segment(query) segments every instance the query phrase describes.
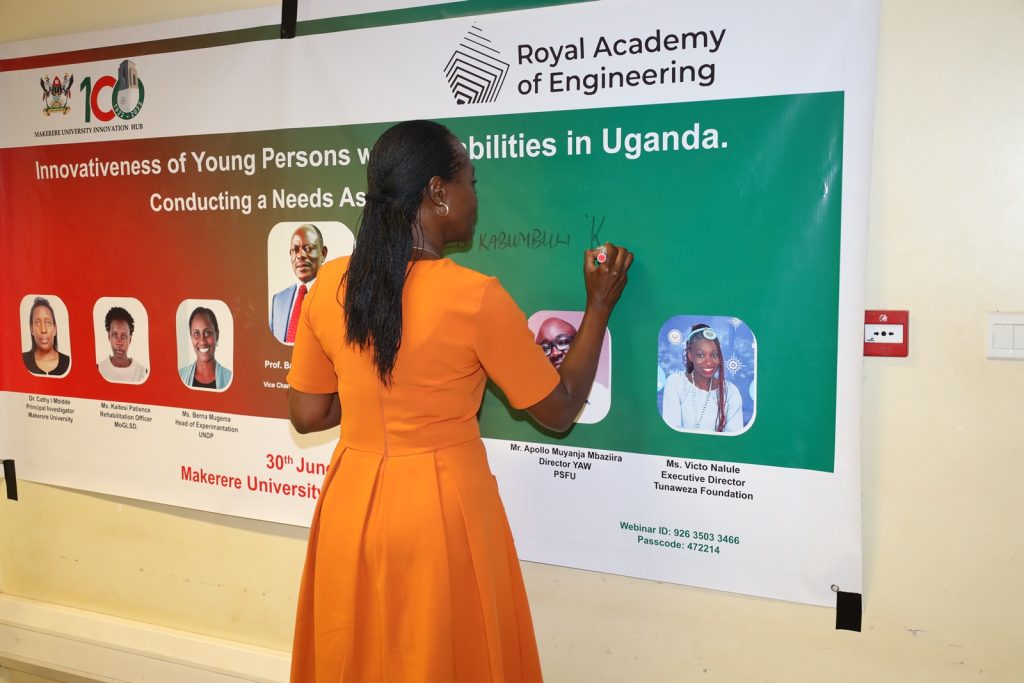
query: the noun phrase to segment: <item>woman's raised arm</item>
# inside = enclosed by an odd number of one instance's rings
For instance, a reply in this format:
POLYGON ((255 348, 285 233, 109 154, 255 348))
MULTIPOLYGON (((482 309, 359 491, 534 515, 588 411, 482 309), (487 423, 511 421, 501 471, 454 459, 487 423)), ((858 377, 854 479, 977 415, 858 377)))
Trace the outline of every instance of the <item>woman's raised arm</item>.
POLYGON ((559 432, 567 430, 581 410, 590 392, 596 373, 601 348, 609 319, 627 281, 627 274, 635 256, 623 247, 606 243, 603 248, 586 250, 584 256, 584 277, 587 293, 587 301, 584 315, 570 349, 559 369, 561 380, 548 396, 527 409, 531 416, 543 426, 559 432), (606 259, 603 263, 597 263, 596 258, 603 249, 606 259))

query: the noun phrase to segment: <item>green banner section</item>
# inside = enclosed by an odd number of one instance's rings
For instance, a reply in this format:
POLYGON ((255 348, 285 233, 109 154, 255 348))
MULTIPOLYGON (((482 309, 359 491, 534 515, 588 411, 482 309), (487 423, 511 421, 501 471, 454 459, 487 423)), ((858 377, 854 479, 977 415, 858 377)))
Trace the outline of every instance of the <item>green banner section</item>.
POLYGON ((448 122, 475 156, 492 156, 476 160, 481 216, 474 245, 454 257, 468 266, 499 276, 528 316, 543 310, 583 310, 581 250, 607 240, 626 245, 637 254, 628 288, 612 319, 611 408, 597 424, 578 424, 566 435, 541 434, 525 416, 510 412, 495 393, 489 392, 480 417, 485 436, 650 454, 833 471, 843 115, 842 93, 819 94, 465 119, 448 122), (748 402, 756 400, 756 413, 745 432, 735 436, 677 432, 668 426, 659 411, 659 336, 665 323, 676 316, 721 316, 738 318, 756 337, 756 372, 748 402), (523 152, 533 139, 538 155, 523 152))

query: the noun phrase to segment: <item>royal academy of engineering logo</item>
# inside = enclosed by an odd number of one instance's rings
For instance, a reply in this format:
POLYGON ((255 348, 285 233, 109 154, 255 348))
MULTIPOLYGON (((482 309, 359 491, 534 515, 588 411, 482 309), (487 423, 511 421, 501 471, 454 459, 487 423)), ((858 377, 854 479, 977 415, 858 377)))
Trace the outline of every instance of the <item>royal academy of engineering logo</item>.
POLYGON ((510 67, 508 62, 504 61, 500 51, 493 46, 492 42, 483 35, 483 30, 473 24, 451 56, 444 70, 449 86, 457 105, 495 102, 498 97, 510 67))
POLYGON ((42 99, 44 103, 43 113, 46 117, 56 113, 66 115, 70 110, 71 89, 74 81, 74 76, 65 72, 62 80, 56 73, 51 80, 50 75, 44 75, 40 80, 40 85, 43 91, 42 99))

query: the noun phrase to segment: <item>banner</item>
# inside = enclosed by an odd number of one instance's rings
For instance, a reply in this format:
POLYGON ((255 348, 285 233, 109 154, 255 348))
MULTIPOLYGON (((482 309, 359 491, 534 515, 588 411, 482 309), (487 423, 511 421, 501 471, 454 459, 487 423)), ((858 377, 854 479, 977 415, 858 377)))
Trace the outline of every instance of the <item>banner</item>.
POLYGON ((473 242, 450 246, 447 257, 500 279, 528 317, 537 342, 556 366, 570 348, 583 311, 582 251, 610 240, 637 253, 628 287, 611 321, 589 401, 569 433, 549 434, 489 389, 479 418, 522 559, 821 604, 834 604, 834 589, 860 593, 859 448, 860 337, 877 4, 791 0, 768 8, 754 2, 490 2, 395 8, 340 17, 315 4, 293 40, 275 40, 274 13, 226 15, 211 34, 188 22, 0 47, 0 96, 6 116, 0 139, 3 282, 0 341, 0 447, 25 479, 302 526, 310 519, 338 430, 300 437, 286 421, 291 316, 321 262, 351 253, 365 197, 365 162, 375 138, 396 120, 431 117, 448 125, 465 145, 477 170, 480 216, 473 242))

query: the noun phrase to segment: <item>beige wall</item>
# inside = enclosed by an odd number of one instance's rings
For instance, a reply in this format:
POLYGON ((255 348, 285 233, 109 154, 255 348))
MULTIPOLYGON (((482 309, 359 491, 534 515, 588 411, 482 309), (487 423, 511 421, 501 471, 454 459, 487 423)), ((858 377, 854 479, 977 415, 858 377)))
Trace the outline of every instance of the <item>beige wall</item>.
MULTIPOLYGON (((1014 0, 972 3, 947 0, 882 0, 866 305, 911 310, 911 356, 907 359, 867 359, 864 371, 864 526, 865 608, 863 633, 836 632, 831 610, 547 566, 523 565, 548 681, 895 681, 1024 680, 1024 591, 1019 574, 1024 540, 1020 483, 1024 478, 1024 440, 1012 430, 1024 424, 1024 363, 984 359, 985 312, 1024 309, 1024 3, 1014 0)), ((305 530, 23 483, 20 503, 0 501, 0 591, 287 650, 305 530)), ((237 0, 117 3, 64 1, 39 4, 0 2, 0 42, 274 3, 237 0)))

